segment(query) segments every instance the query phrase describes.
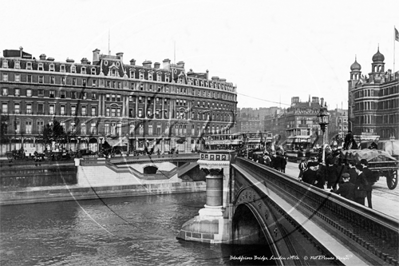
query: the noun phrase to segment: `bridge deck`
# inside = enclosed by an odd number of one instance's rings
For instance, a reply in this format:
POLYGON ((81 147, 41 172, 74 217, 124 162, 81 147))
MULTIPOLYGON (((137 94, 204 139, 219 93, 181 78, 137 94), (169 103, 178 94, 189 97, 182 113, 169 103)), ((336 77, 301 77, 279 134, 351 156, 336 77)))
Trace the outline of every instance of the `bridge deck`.
POLYGON ((349 263, 353 265, 362 264, 390 264, 397 265, 398 253, 398 222, 375 211, 338 196, 300 182, 272 169, 244 159, 238 159, 233 168, 243 174, 258 191, 273 200, 281 209, 286 217, 293 220, 311 237, 317 241, 337 258, 347 258, 348 254, 353 254, 349 263))

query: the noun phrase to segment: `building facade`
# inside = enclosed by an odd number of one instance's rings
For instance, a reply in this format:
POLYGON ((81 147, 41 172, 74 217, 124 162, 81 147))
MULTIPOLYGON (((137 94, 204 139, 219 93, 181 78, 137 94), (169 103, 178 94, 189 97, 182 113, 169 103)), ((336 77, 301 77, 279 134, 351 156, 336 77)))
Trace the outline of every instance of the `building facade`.
POLYGON ((356 59, 350 68, 350 79, 348 82, 348 94, 349 128, 356 135, 379 135, 381 139, 387 139, 394 138, 399 139, 399 72, 393 73, 391 70, 385 71, 384 55, 378 49, 377 53, 372 56, 371 71, 368 76, 361 73, 361 66, 356 59))
POLYGON ((132 152, 146 147, 165 152, 175 149, 187 152, 192 151, 201 140, 203 134, 228 133, 234 132, 237 101, 236 87, 231 83, 217 77, 208 78, 209 73, 196 73, 191 70, 186 73, 184 61, 173 65, 168 58, 163 61, 163 66, 158 62, 144 61, 141 66, 135 64, 135 59, 130 60, 130 64, 124 64, 123 52, 112 55, 102 55, 98 49, 94 49, 92 63, 85 57, 79 62, 69 59, 64 62, 59 62, 43 54, 37 59, 21 50, 4 50, 0 62, 1 112, 1 138, 2 146, 1 153, 30 145, 42 150, 42 135, 44 126, 56 120, 63 126, 68 138, 67 143, 68 149, 87 148, 96 151, 100 145, 106 142, 113 146, 121 146, 132 152))

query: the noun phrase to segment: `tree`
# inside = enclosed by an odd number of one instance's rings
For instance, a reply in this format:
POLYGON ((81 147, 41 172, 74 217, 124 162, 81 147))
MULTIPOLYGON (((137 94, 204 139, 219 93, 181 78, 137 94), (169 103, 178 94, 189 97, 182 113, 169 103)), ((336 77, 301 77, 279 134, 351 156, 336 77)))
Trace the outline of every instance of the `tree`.
POLYGON ((54 119, 52 124, 48 124, 44 126, 42 134, 43 134, 43 139, 46 146, 51 144, 53 141, 57 143, 58 143, 65 138, 66 134, 65 134, 63 126, 56 120, 55 121, 54 119))
POLYGON ((8 130, 8 125, 9 117, 6 115, 1 115, 0 118, 1 127, 0 128, 0 143, 4 143, 7 142, 8 139, 6 135, 8 130))

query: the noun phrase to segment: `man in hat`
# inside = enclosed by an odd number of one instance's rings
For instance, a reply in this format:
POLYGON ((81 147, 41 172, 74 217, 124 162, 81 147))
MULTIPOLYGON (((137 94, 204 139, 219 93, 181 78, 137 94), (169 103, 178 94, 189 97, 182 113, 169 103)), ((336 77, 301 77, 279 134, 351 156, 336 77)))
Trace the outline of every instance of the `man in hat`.
POLYGON ((307 169, 307 165, 306 158, 302 157, 301 160, 300 164, 298 166, 300 172, 299 173, 298 179, 301 180, 302 180, 303 174, 307 169))
POLYGON ((308 162, 308 168, 303 174, 302 181, 309 184, 313 185, 322 189, 324 189, 324 184, 325 182, 323 176, 320 174, 319 169, 319 164, 320 163, 311 161, 312 162, 308 162))
POLYGON ((337 189, 337 185, 339 180, 339 176, 340 174, 336 164, 334 164, 333 158, 327 158, 326 161, 326 165, 323 172, 324 172, 325 178, 327 182, 327 187, 328 189, 333 188, 334 190, 337 189))
POLYGON ((368 161, 364 159, 363 158, 360 162, 360 163, 362 166, 363 170, 362 170, 364 175, 367 182, 366 187, 365 185, 366 190, 366 194, 368 206, 370 208, 372 208, 372 187, 376 180, 375 179, 374 173, 368 168, 368 161))
POLYGON ((350 177, 349 173, 345 173, 341 175, 341 176, 343 183, 340 183, 338 189, 332 190, 332 192, 336 193, 349 200, 355 200, 355 193, 356 185, 350 182, 350 177))
POLYGON ((349 181, 354 184, 356 183, 356 180, 358 175, 355 168, 356 168, 355 166, 356 164, 354 160, 349 160, 348 163, 347 173, 350 175, 350 179, 349 181))
POLYGON ((363 172, 363 168, 362 164, 358 163, 359 164, 356 164, 355 168, 357 175, 357 177, 355 183, 356 188, 355 191, 355 202, 356 202, 362 205, 365 205, 366 192, 366 188, 367 184, 366 178, 363 172))

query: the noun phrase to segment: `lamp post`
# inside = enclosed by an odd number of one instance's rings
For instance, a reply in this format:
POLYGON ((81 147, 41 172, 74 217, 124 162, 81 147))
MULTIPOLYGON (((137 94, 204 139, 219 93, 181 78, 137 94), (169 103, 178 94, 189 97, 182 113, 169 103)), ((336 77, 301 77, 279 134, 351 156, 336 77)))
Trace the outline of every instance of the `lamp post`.
POLYGON ((325 164, 325 133, 326 127, 329 123, 329 114, 327 110, 326 103, 324 107, 322 106, 320 109, 318 116, 318 120, 322 133, 323 133, 322 138, 322 163, 325 164))

